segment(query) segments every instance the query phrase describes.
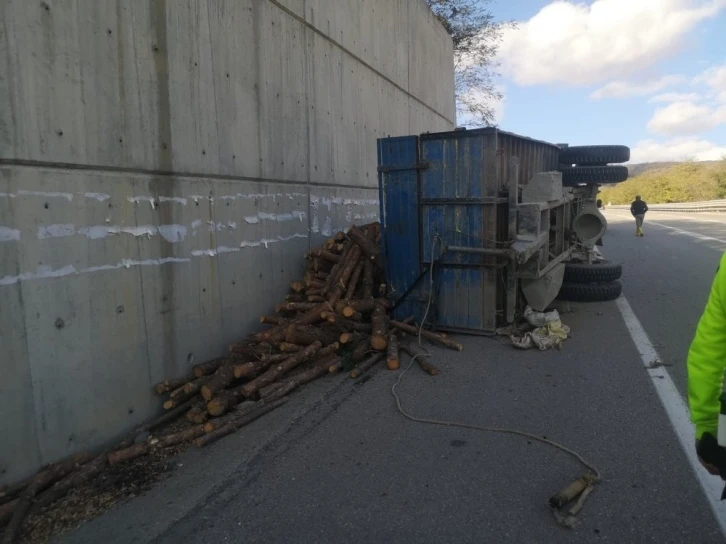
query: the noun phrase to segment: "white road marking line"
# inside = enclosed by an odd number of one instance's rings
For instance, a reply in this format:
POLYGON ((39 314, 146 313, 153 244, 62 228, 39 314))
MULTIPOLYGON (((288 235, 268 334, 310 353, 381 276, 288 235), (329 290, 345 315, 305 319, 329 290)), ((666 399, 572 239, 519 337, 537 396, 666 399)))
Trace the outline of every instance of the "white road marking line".
MULTIPOLYGON (((726 537, 726 510, 722 505, 720 499, 724 484, 719 477, 710 475, 699 463, 695 450, 695 431, 689 417, 689 411, 681 395, 677 389, 670 375, 664 367, 646 370, 659 397, 684 452, 713 512, 722 532, 726 537)), ((642 325, 634 313, 626 298, 622 295, 616 302, 633 341, 641 357, 644 366, 650 366, 652 362, 661 360, 642 325)))
POLYGON ((721 239, 712 237, 670 226, 661 223, 650 221, 646 222, 649 224, 672 230, 680 234, 681 234, 705 241, 713 241, 721 243, 726 245, 726 240, 721 239))

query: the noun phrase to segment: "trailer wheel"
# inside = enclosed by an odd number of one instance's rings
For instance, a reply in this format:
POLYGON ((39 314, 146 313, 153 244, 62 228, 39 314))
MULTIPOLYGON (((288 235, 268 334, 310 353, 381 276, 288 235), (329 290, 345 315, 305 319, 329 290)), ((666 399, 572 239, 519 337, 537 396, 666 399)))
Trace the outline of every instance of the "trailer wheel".
POLYGON ((587 167, 581 166, 575 167, 561 167, 563 186, 570 187, 577 186, 581 184, 604 184, 619 183, 628 179, 628 169, 624 166, 589 166, 587 167))
POLYGON ((568 283, 570 282, 563 283, 559 293, 558 298, 562 300, 578 302, 594 302, 609 301, 617 299, 622 294, 622 284, 618 281, 612 281, 612 282, 592 284, 568 283))
POLYGON ((576 164, 593 166, 595 165, 616 164, 628 162, 630 159, 630 150, 627 146, 617 145, 601 145, 599 146, 575 146, 562 149, 560 153, 560 163, 568 165, 576 164))
POLYGON ((610 263, 606 260, 601 262, 592 264, 582 263, 566 263, 564 278, 565 282, 584 284, 602 283, 609 282, 620 279, 622 275, 622 265, 610 263))

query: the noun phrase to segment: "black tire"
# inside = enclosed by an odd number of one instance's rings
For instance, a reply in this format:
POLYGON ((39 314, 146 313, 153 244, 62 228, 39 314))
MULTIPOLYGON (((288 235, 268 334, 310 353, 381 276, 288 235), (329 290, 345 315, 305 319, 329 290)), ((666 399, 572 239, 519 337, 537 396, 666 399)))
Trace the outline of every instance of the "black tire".
POLYGON ((612 281, 612 282, 593 284, 567 283, 563 283, 558 298, 565 301, 584 302, 594 302, 609 301, 617 299, 622 294, 622 284, 618 281, 612 281))
POLYGON ((593 165, 616 164, 628 162, 630 159, 630 150, 627 146, 617 145, 603 145, 599 146, 574 146, 560 150, 560 163, 568 165, 576 164, 579 165, 593 165))
POLYGON ((622 264, 614 264, 604 261, 596 264, 578 263, 566 263, 564 277, 564 281, 570 283, 588 284, 612 282, 622 277, 622 264))
POLYGON ((606 184, 619 183, 628 179, 628 169, 624 166, 602 166, 598 167, 579 167, 561 168, 563 186, 568 187, 577 186, 581 184, 606 184))

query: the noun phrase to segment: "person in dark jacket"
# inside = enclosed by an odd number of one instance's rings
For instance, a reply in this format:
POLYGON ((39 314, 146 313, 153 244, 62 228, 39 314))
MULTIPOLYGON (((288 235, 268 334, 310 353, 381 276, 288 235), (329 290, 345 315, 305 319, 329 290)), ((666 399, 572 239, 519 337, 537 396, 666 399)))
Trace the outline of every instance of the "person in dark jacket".
POLYGON ((645 215, 648 211, 648 207, 646 202, 642 200, 640 195, 637 195, 631 205, 631 213, 634 217, 636 221, 636 236, 642 237, 644 236, 643 229, 642 230, 645 215))

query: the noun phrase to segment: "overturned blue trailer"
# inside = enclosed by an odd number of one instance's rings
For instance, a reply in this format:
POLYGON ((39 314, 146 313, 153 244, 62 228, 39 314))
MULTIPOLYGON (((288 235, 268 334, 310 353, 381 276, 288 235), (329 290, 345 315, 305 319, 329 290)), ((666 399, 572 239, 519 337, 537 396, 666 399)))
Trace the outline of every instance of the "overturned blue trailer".
POLYGON ((622 167, 608 167, 594 161, 608 158, 592 156, 578 164, 563 164, 563 147, 490 128, 379 139, 378 143, 379 181, 383 250, 385 257, 389 294, 394 304, 394 317, 402 319, 413 314, 419 322, 427 312, 427 323, 443 329, 484 334, 514 320, 516 312, 526 304, 543 311, 556 297, 564 279, 565 263, 575 257, 595 265, 593 249, 608 225, 595 204, 599 181, 623 177, 622 167))

